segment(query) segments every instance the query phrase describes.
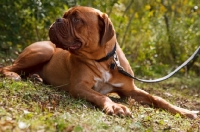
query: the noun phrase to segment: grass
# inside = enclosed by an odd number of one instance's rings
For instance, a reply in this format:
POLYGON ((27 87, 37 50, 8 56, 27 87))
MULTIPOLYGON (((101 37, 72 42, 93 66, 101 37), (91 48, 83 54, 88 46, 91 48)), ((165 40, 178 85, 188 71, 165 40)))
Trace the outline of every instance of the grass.
MULTIPOLYGON (((173 115, 163 110, 157 109, 147 106, 141 105, 136 102, 131 103, 130 99, 123 100, 111 97, 115 101, 127 105, 132 111, 133 118, 125 117, 110 116, 105 114, 99 109, 84 100, 71 98, 67 93, 53 89, 51 86, 40 84, 35 84, 29 80, 16 82, 2 78, 0 78, 0 131, 4 131, 9 132, 14 131, 64 131, 68 132, 72 131, 77 132, 87 132, 91 131, 96 132, 106 132, 108 131, 113 132, 117 131, 122 132, 134 131, 145 132, 160 132, 158 131, 175 132, 185 131, 192 132, 196 132, 200 131, 200 118, 193 120, 182 117, 179 114, 173 115)), ((163 97, 174 104, 186 108, 196 110, 200 110, 200 78, 185 78, 187 77, 177 78, 174 77, 161 83, 149 84, 145 84, 136 82, 138 86, 153 94, 163 97)))

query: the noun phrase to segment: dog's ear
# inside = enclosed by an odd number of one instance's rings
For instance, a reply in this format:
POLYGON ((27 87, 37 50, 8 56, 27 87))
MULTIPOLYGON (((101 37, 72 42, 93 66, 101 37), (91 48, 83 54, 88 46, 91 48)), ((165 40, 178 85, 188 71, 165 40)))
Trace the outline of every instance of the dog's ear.
POLYGON ((115 31, 114 32, 114 28, 112 24, 112 23, 108 17, 107 14, 103 14, 105 13, 99 15, 99 25, 100 43, 101 47, 103 45, 111 39, 114 35, 115 31))

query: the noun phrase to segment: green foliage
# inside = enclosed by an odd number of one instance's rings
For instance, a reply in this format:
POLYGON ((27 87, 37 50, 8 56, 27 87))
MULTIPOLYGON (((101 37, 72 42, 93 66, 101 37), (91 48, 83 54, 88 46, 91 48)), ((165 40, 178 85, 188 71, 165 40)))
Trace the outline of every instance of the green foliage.
MULTIPOLYGON (((0 28, 1 32, 0 37, 0 47, 1 53, 11 53, 12 49, 16 49, 20 51, 28 45, 36 41, 48 40, 48 30, 50 25, 54 22, 56 18, 62 17, 62 14, 70 7, 76 5, 91 6, 107 13, 114 24, 117 35, 118 41, 127 56, 136 75, 145 76, 143 75, 152 76, 162 75, 166 74, 186 60, 195 50, 199 46, 200 36, 200 16, 200 3, 195 0, 141 0, 137 1, 131 0, 107 0, 103 1, 97 0, 58 0, 60 1, 52 0, 2 0, 0 4, 1 7, 0 12, 0 28)), ((179 74, 187 73, 189 69, 191 74, 195 73, 200 76, 200 59, 197 59, 191 66, 184 69, 179 74)))
POLYGON ((61 17, 62 17, 62 15, 66 9, 66 2, 58 2, 50 0, 14 0, 16 1, 10 0, 3 0, 0 4, 1 7, 0 16, 3 19, 0 19, 0 28, 1 32, 0 37, 0 44, 1 42, 0 49, 2 51, 6 51, 12 48, 16 48, 20 50, 21 50, 28 45, 36 41, 47 40, 48 38, 48 30, 50 25, 54 22, 56 18, 61 17))
MULTIPOLYGON (((187 59, 196 49, 199 45, 200 32, 199 27, 200 29, 200 20, 199 16, 200 12, 198 8, 199 2, 194 0, 174 1, 175 0, 165 1, 167 0, 159 1, 142 0, 140 1, 134 1, 121 2, 120 4, 116 4, 112 11, 116 13, 111 13, 111 19, 114 19, 114 24, 116 28, 118 35, 118 40, 122 46, 130 61, 135 63, 132 64, 133 69, 135 69, 136 75, 155 75, 152 73, 166 74, 171 70, 169 67, 173 68, 179 65, 187 59)), ((195 62, 199 64, 199 61, 195 62)))

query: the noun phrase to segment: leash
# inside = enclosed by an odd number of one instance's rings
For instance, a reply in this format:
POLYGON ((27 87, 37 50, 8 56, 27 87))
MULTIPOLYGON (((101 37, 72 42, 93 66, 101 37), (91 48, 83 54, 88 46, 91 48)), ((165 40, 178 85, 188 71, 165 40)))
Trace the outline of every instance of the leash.
POLYGON ((115 69, 114 68, 116 65, 118 69, 118 72, 122 74, 138 81, 148 83, 154 83, 159 82, 165 80, 169 78, 182 68, 188 64, 192 59, 199 54, 200 54, 200 45, 198 48, 186 61, 173 71, 167 75, 163 77, 153 80, 148 80, 140 79, 136 77, 133 76, 124 70, 124 69, 120 64, 120 62, 116 53, 115 51, 114 58, 114 64, 111 64, 111 69, 115 69))
MULTIPOLYGON (((198 55, 199 53, 200 55, 200 45, 197 49, 186 61, 173 71, 167 75, 161 78, 156 79, 152 80, 148 80, 140 79, 136 77, 133 76, 124 70, 124 69, 120 64, 120 62, 117 55, 116 50, 116 44, 113 49, 107 56, 102 58, 103 59, 101 59, 95 61, 99 62, 109 59, 112 55, 113 57, 114 63, 111 63, 110 68, 113 69, 114 69, 116 65, 117 68, 119 73, 120 73, 133 79, 141 82, 150 83, 154 83, 162 81, 167 79, 174 75, 175 73, 185 66, 192 60, 194 59, 194 57, 198 55)), ((60 86, 56 86, 53 88, 58 88, 63 86, 67 86, 69 84, 67 83, 68 84, 58 85, 60 86)))

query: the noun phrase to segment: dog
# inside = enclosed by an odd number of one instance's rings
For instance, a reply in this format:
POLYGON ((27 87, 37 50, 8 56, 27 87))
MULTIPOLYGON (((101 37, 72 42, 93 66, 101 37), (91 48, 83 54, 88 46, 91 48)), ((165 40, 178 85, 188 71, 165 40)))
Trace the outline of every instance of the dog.
POLYGON ((71 8, 66 12, 64 13, 63 17, 58 19, 50 26, 49 33, 50 41, 43 41, 34 43, 25 48, 12 65, 1 68, 0 73, 5 77, 17 80, 21 80, 21 73, 25 76, 33 75, 37 79, 60 89, 67 91, 72 97, 85 99, 103 110, 106 114, 124 116, 131 116, 131 111, 124 105, 112 101, 106 94, 115 92, 121 97, 130 97, 141 104, 145 104, 164 109, 174 114, 179 113, 180 115, 194 119, 198 117, 197 115, 198 111, 191 111, 171 104, 162 98, 157 96, 152 95, 143 90, 139 89, 134 83, 134 80, 118 72, 118 68, 122 68, 134 77, 134 74, 129 63, 119 45, 117 41, 114 27, 108 15, 96 9, 89 7, 77 6, 71 8))

